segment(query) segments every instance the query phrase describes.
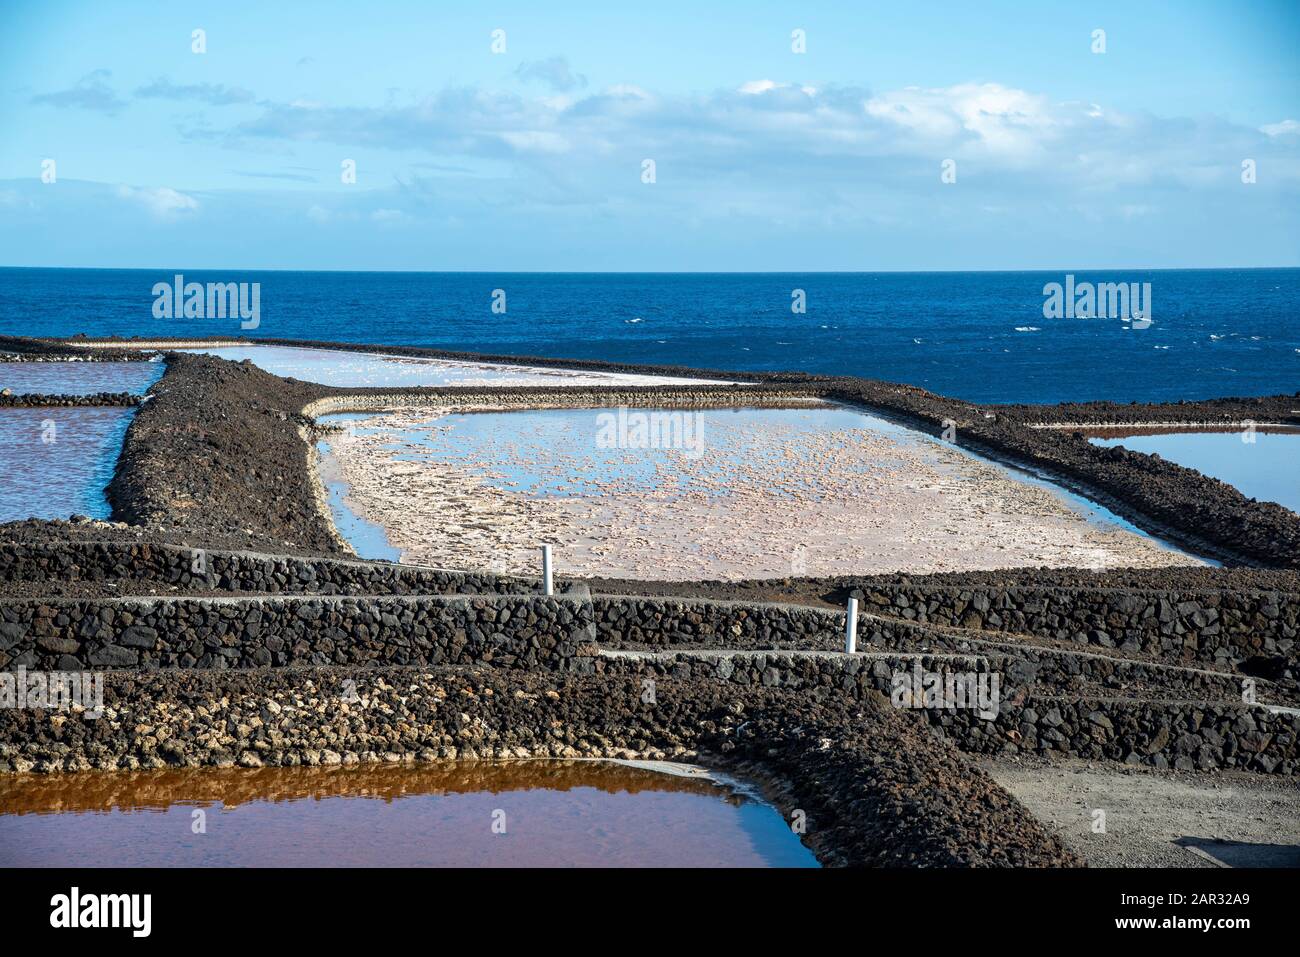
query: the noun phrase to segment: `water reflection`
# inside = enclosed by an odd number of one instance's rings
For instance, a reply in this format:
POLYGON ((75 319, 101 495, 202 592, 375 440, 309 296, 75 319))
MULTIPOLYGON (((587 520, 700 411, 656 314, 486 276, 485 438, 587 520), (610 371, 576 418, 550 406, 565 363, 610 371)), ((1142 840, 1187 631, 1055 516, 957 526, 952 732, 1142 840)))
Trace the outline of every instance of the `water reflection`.
POLYGON ((104 491, 111 478, 134 410, 129 408, 95 407, 87 408, 0 408, 0 523, 31 518, 66 518, 76 513, 96 518, 108 518, 111 510, 104 491))
POLYGON ((0 389, 8 388, 16 394, 39 393, 74 395, 88 395, 101 392, 143 394, 162 376, 165 367, 162 362, 135 361, 125 362, 77 362, 52 361, 48 362, 0 362, 0 389))
POLYGON ((0 775, 0 866, 57 866, 75 852, 80 861, 108 866, 817 866, 776 810, 731 782, 600 761, 522 761, 518 762, 447 762, 409 766, 95 772, 60 775, 0 775), (198 819, 206 830, 195 834, 198 819))
POLYGON ((829 575, 881 571, 1003 567, 1009 564, 1195 564, 1199 561, 1103 507, 1039 475, 995 462, 883 418, 844 406, 822 405, 792 408, 612 409, 592 408, 468 411, 407 410, 322 415, 320 424, 346 427, 348 437, 319 444, 321 469, 336 526, 362 557, 522 573, 533 559, 518 543, 546 539, 564 543, 571 573, 640 577, 774 577, 790 573, 789 550, 770 544, 783 538, 803 544, 812 563, 803 573, 829 575), (972 519, 955 528, 943 516, 955 500, 972 519), (872 529, 870 537, 854 532, 855 526, 872 529))
MULTIPOLYGON (((389 542, 387 534, 383 528, 365 519, 353 508, 348 498, 349 487, 327 441, 321 440, 317 444, 320 477, 326 491, 328 505, 335 526, 342 537, 352 548, 358 557, 369 560, 401 561, 401 552, 389 542)), ((332 418, 341 420, 358 416, 337 416, 332 418)))
POLYGON ((1228 483, 1249 497, 1278 503, 1300 514, 1300 430, 1258 428, 1253 430, 1177 432, 1149 429, 1120 434, 1115 430, 1096 431, 1092 440, 1095 444, 1106 446, 1122 446, 1132 451, 1158 454, 1163 458, 1228 483))
POLYGON ((203 353, 233 361, 249 360, 259 367, 275 375, 335 386, 469 386, 536 385, 686 384, 704 381, 700 379, 536 367, 469 361, 287 346, 253 345, 244 346, 189 348, 177 351, 203 353))

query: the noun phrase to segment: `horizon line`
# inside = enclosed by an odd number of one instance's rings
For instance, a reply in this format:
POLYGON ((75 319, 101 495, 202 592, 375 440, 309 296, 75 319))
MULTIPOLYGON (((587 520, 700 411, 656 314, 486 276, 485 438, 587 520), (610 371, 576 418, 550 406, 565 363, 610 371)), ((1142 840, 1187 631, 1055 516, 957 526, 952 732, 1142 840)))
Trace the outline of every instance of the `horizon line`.
POLYGON ((198 272, 231 271, 247 272, 356 273, 449 275, 474 274, 569 275, 841 275, 1051 273, 1083 273, 1108 271, 1177 272, 1212 271, 1272 271, 1300 269, 1299 263, 1291 265, 1240 266, 1163 266, 1133 265, 996 268, 961 267, 945 268, 732 270, 691 269, 687 270, 558 269, 552 270, 496 268, 392 268, 248 266, 66 266, 0 265, 0 270, 125 271, 183 273, 188 270, 198 272))

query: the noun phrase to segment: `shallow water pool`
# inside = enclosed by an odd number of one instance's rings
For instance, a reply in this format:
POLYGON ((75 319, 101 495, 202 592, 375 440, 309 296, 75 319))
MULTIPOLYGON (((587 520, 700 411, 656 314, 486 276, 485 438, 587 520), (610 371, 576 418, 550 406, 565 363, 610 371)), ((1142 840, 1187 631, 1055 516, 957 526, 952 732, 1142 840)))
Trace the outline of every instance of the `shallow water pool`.
POLYGON ((104 492, 113 475, 134 408, 93 407, 85 408, 0 408, 0 523, 33 518, 66 518, 78 513, 94 518, 108 518, 112 512, 104 492))
POLYGON ((817 867, 817 862, 776 809, 739 783, 680 766, 681 775, 606 761, 520 761, 365 767, 244 769, 0 776, 0 866, 277 866, 496 867, 500 866, 699 867, 817 867))
POLYGON ((328 385, 347 387, 497 386, 514 385, 522 386, 670 384, 692 384, 705 380, 487 363, 288 346, 255 345, 177 350, 207 354, 234 361, 248 360, 260 368, 275 375, 328 385))
POLYGON ((1300 514, 1300 431, 1256 431, 1248 433, 1239 430, 1230 432, 1176 432, 1091 439, 1096 444, 1106 446, 1122 446, 1132 451, 1158 454, 1163 458, 1228 483, 1248 497, 1277 503, 1300 514))
MULTIPOLYGON (((370 560, 401 561, 401 551, 390 543, 386 532, 382 527, 363 518, 348 499, 349 487, 326 439, 317 443, 320 477, 326 491, 327 502, 335 527, 359 558, 370 560)), ((365 416, 352 414, 340 414, 329 418, 335 421, 357 421, 365 416)))
POLYGON ((144 394, 163 374, 165 367, 162 362, 144 361, 122 362, 51 361, 47 362, 0 362, 0 389, 9 388, 14 394, 35 393, 76 395, 88 395, 102 392, 144 394))

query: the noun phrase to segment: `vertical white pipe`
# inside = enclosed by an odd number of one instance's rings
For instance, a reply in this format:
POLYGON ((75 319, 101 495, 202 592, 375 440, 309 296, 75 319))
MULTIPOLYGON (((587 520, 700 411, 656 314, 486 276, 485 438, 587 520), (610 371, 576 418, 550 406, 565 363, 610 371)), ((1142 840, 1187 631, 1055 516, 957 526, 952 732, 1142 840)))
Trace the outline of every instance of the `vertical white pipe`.
POLYGON ((553 574, 552 551, 552 545, 542 545, 542 562, 543 594, 551 597, 554 593, 553 574))
POLYGON ((858 614, 858 599, 850 597, 847 602, 846 628, 845 635, 845 652, 851 654, 856 652, 856 637, 858 614))

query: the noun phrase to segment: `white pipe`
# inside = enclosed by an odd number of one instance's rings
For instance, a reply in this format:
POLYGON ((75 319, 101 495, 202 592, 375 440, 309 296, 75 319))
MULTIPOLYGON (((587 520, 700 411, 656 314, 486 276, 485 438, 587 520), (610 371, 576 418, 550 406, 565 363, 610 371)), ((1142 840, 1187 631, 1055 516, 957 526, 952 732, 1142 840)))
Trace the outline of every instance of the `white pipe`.
POLYGON ((845 635, 845 653, 853 654, 856 650, 856 637, 858 614, 858 599, 850 597, 847 602, 846 628, 845 635))
POLYGON ((543 594, 551 597, 554 593, 553 574, 552 551, 552 545, 542 545, 542 562, 543 594))

